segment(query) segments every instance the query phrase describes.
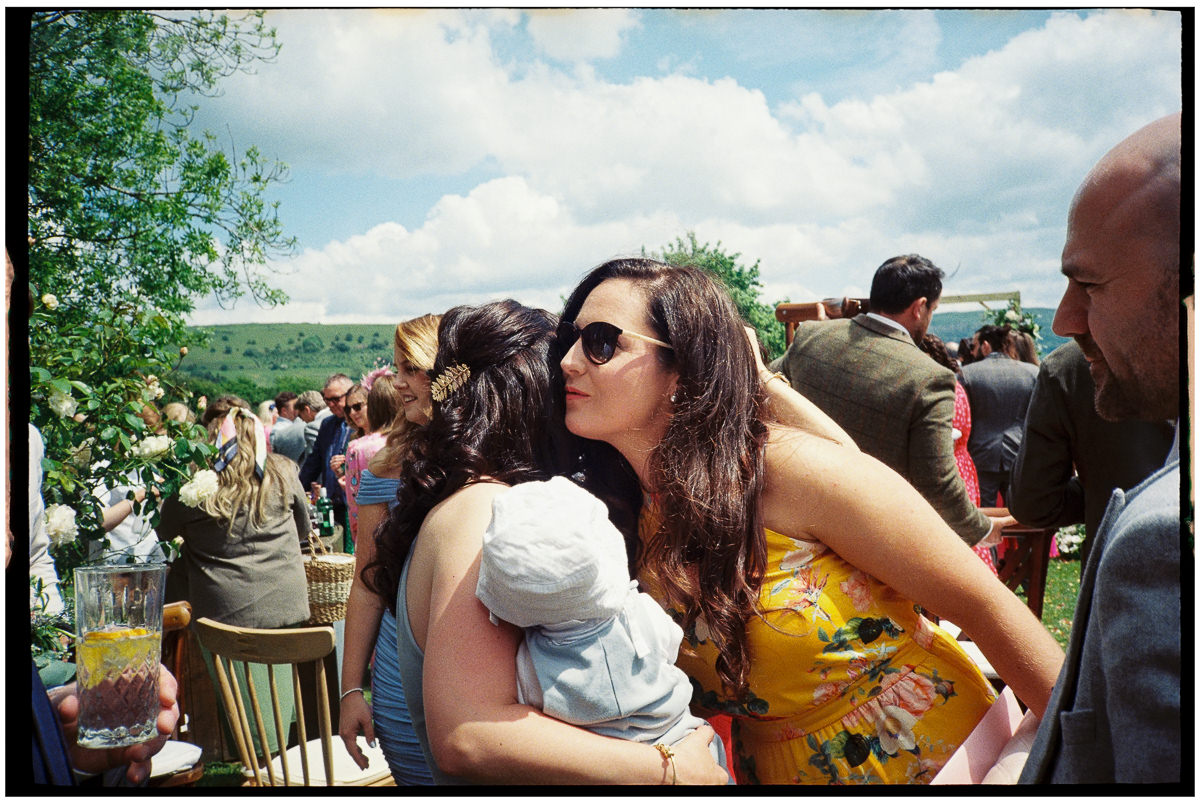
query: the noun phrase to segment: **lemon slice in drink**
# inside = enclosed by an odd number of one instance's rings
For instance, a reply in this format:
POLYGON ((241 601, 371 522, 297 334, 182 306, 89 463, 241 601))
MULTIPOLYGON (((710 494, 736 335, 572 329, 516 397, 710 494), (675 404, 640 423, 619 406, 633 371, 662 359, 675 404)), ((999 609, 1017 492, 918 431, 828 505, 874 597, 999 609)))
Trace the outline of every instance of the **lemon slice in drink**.
POLYGON ((145 661, 147 652, 157 646, 157 634, 151 634, 145 627, 118 627, 99 631, 92 631, 85 634, 77 649, 76 659, 79 666, 79 679, 85 688, 126 667, 139 664, 145 661))

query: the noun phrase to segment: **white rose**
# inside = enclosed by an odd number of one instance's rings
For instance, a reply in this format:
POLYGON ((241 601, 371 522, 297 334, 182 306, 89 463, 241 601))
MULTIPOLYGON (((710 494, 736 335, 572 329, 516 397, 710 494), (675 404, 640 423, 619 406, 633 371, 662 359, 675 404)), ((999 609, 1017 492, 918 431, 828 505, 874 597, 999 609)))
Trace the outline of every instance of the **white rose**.
POLYGON ((134 444, 132 449, 135 456, 145 459, 149 459, 157 457, 167 452, 172 447, 172 439, 164 435, 159 436, 151 436, 134 444))
POLYGON ((77 403, 71 394, 58 391, 51 392, 48 402, 50 408, 58 415, 64 418, 71 417, 76 413, 77 403))
POLYGON ((46 507, 44 514, 47 533, 53 546, 57 547, 74 542, 78 532, 75 520, 76 512, 70 507, 65 505, 53 504, 46 507))
POLYGON ((188 353, 188 347, 184 346, 179 348, 179 353, 181 357, 186 356, 188 353))
POLYGON ((205 469, 197 472, 190 481, 180 488, 179 495, 181 502, 190 507, 197 507, 214 494, 218 487, 218 481, 216 473, 211 470, 205 469))
POLYGON ((1009 309, 1005 315, 1005 319, 1008 321, 1016 322, 1020 320, 1019 314, 1015 310, 1009 309))
POLYGON ((53 294, 48 293, 43 295, 41 300, 43 304, 48 310, 53 311, 57 309, 59 305, 57 297, 53 294))
POLYGON ((88 438, 72 451, 70 461, 77 466, 81 468, 85 468, 91 465, 93 449, 95 442, 94 438, 88 438))

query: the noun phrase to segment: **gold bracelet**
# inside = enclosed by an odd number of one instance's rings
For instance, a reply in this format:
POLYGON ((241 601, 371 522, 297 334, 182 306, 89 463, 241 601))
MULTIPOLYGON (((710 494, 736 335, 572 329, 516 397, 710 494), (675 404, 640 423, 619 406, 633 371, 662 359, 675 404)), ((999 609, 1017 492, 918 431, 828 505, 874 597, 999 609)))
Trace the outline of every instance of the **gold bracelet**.
POLYGON ((670 747, 662 743, 656 743, 653 747, 658 750, 664 760, 669 761, 672 773, 672 778, 671 785, 677 785, 677 776, 674 758, 675 754, 670 747))
MULTIPOLYGON (((785 375, 781 372, 770 372, 769 375, 763 378, 763 372, 760 373, 760 380, 765 387, 772 379, 779 379, 790 385, 785 375)), ((764 372, 766 372, 765 368, 764 372)))

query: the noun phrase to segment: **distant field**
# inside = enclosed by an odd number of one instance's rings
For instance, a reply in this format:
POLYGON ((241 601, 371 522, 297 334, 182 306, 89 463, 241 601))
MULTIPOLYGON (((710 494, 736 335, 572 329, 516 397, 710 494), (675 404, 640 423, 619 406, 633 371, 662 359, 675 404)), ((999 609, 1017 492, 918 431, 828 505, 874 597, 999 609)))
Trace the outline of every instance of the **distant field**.
POLYGON ((191 348, 181 367, 182 373, 221 384, 237 378, 243 378, 263 387, 274 387, 281 378, 300 378, 306 387, 317 389, 329 374, 341 371, 355 379, 381 362, 392 363, 393 325, 248 324, 195 327, 210 334, 207 346, 191 348))
MULTIPOLYGON (((336 325, 304 324, 238 324, 194 328, 210 333, 208 346, 192 348, 181 366, 181 374, 225 388, 236 382, 258 385, 264 398, 272 389, 294 388, 318 388, 329 373, 342 372, 356 379, 375 366, 392 360, 393 324, 358 324, 336 325)), ((931 330, 947 343, 955 343, 975 332, 983 323, 982 311, 935 313, 931 330)), ((1042 326, 1044 355, 1065 341, 1049 331, 1054 310, 1048 308, 1029 308, 1042 326)))

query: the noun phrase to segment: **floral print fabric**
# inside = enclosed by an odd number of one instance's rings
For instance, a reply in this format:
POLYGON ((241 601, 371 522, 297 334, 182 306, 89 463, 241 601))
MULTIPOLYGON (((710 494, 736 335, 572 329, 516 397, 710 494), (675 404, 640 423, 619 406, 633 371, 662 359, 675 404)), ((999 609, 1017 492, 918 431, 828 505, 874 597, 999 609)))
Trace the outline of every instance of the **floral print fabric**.
MULTIPOLYGON (((751 652, 750 693, 744 701, 733 701, 722 689, 715 671, 716 654, 702 620, 686 634, 677 663, 692 679, 696 706, 733 715, 733 762, 739 783, 788 784, 928 783, 996 699, 994 690, 953 638, 915 611, 913 603, 872 577, 854 568, 822 544, 792 538, 767 530, 768 566, 759 600, 765 615, 747 626, 751 652)), ((643 515, 642 529, 653 526, 654 514, 643 515)), ((681 612, 666 608, 680 622, 681 612)), ((662 602, 658 589, 647 590, 662 602)))
MULTIPOLYGON (((971 414, 969 400, 964 388, 956 382, 955 393, 955 402, 952 427, 961 434, 955 439, 953 452, 959 474, 963 481, 972 502, 978 507, 981 501, 977 470, 968 451, 968 442, 971 430, 971 414)), ((992 554, 992 548, 978 547, 972 548, 994 574, 998 574, 992 554)))

